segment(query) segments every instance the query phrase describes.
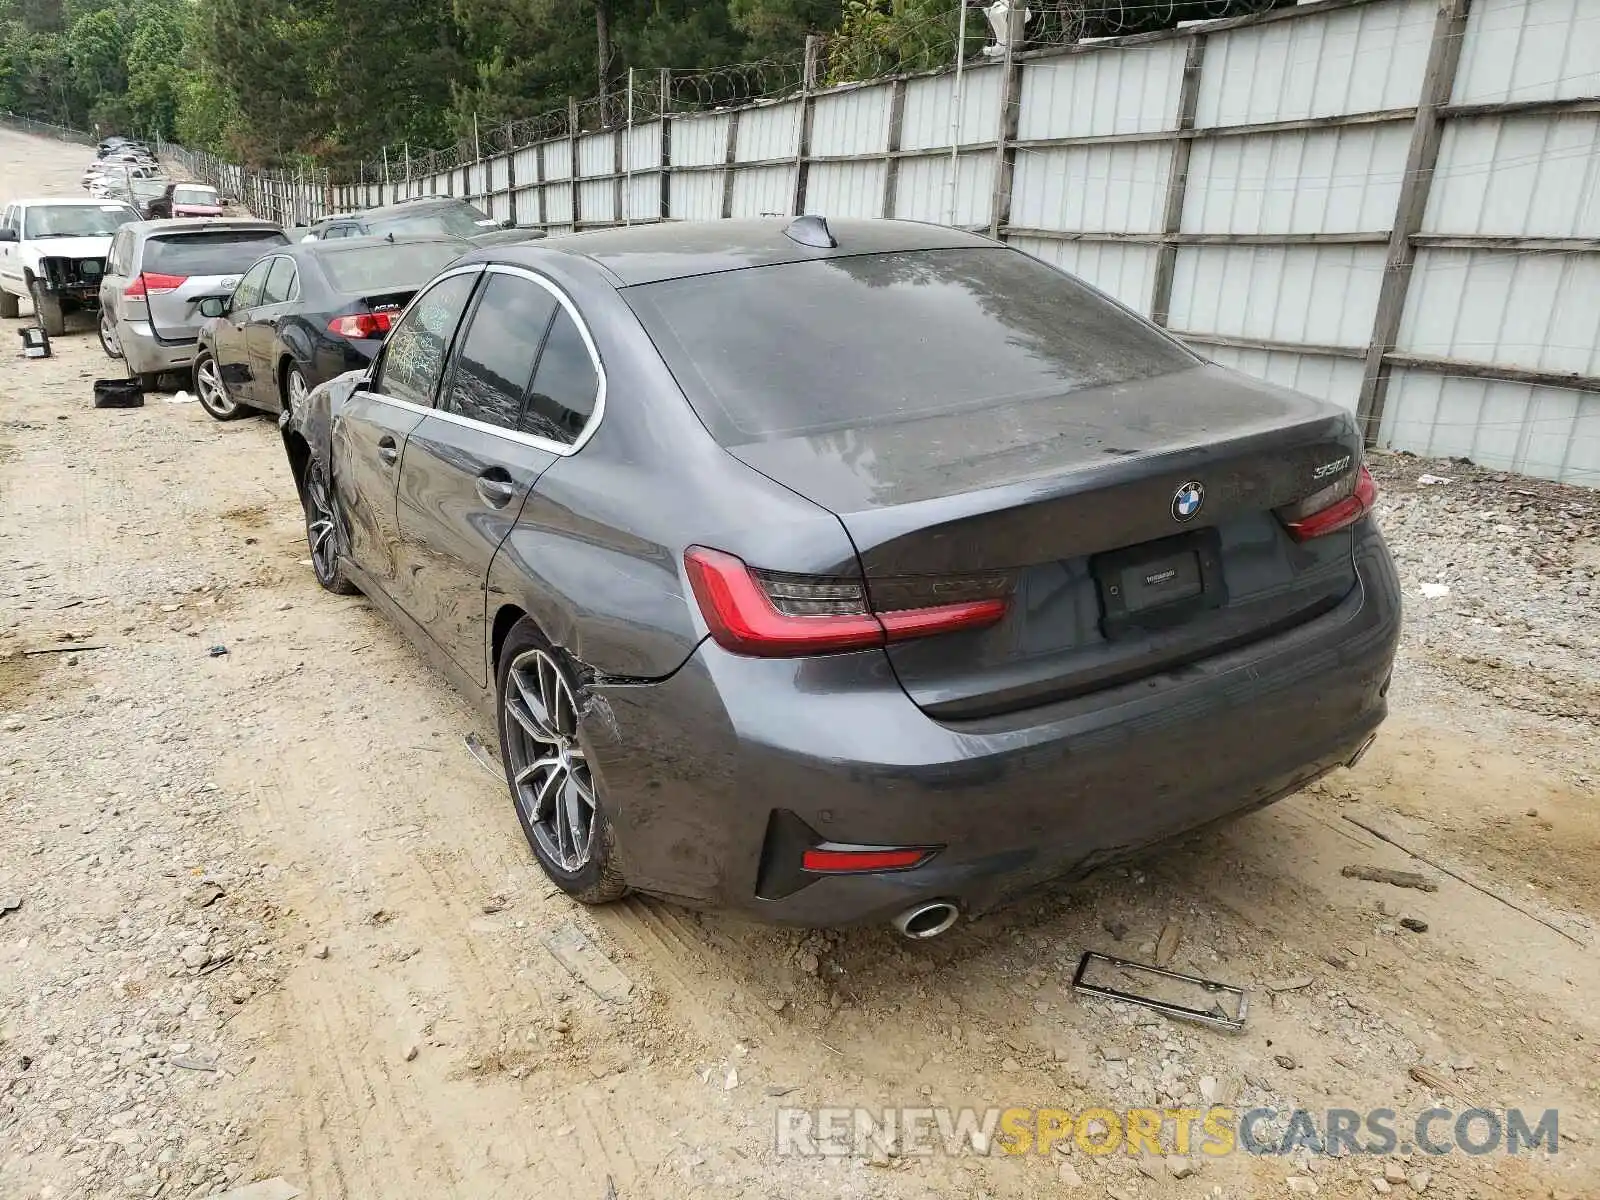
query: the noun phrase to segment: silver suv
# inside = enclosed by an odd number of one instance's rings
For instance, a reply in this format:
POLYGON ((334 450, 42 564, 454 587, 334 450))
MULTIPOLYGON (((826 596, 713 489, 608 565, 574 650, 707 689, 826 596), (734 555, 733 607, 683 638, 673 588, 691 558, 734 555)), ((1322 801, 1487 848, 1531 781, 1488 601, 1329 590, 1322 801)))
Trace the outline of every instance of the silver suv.
POLYGON ((120 229, 113 241, 100 288, 99 340, 109 357, 126 360, 128 374, 153 391, 164 373, 187 368, 193 360, 198 332, 206 318, 199 312, 202 300, 229 297, 246 270, 262 255, 289 243, 281 228, 270 222, 252 219, 180 219, 133 222, 120 229))

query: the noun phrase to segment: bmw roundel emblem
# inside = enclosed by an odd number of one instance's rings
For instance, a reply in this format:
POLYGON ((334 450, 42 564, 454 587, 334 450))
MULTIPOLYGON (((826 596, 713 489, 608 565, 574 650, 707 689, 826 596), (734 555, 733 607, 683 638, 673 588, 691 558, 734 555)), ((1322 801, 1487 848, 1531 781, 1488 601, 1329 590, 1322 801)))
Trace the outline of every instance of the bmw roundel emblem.
POLYGON ((1177 522, 1186 522, 1194 517, 1200 510, 1204 502, 1205 490, 1202 483, 1192 480, 1182 485, 1174 494, 1171 505, 1171 514, 1177 522))

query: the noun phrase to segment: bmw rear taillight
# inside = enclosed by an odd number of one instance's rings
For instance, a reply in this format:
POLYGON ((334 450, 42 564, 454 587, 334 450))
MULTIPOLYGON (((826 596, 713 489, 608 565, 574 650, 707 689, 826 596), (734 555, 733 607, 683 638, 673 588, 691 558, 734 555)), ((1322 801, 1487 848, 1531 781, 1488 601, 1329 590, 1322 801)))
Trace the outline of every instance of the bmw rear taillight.
POLYGON ((755 570, 732 554, 695 545, 685 552, 685 565, 694 594, 712 637, 724 648, 747 655, 767 657, 801 656, 878 647, 897 641, 988 626, 1002 620, 1008 607, 1012 581, 1004 575, 965 578, 895 579, 869 585, 859 578, 808 576, 755 570))
POLYGON ((1362 465, 1355 471, 1293 505, 1279 511, 1288 531, 1296 540, 1305 541, 1349 527, 1367 515, 1374 505, 1377 494, 1376 484, 1366 467, 1362 465))
POLYGON ((330 321, 327 327, 329 332, 348 339, 363 339, 380 338, 386 335, 393 323, 395 314, 386 311, 339 316, 330 321))
POLYGON ((186 282, 189 277, 145 272, 135 277, 124 290, 124 298, 139 299, 151 295, 167 294, 176 290, 186 282))

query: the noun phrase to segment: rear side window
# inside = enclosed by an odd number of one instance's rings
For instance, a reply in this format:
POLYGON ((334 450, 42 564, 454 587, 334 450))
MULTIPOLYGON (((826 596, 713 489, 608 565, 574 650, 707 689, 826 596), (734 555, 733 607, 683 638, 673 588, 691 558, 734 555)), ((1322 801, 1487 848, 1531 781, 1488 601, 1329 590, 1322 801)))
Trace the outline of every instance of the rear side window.
POLYGON ((155 237, 145 243, 141 269, 152 273, 182 276, 220 276, 241 274, 264 253, 289 243, 287 237, 277 230, 214 230, 210 231, 155 237))
POLYGON ((388 244, 347 246, 319 253, 318 258, 330 283, 338 292, 355 295, 419 286, 468 249, 464 244, 442 243, 416 243, 397 247, 388 244))
POLYGON ((523 431, 566 444, 574 443, 595 411, 599 388, 599 376, 586 342, 571 315, 563 307, 557 313, 541 354, 522 424, 523 431))
POLYGON ((380 373, 374 385, 375 392, 430 408, 433 404, 453 336, 478 277, 477 273, 463 273, 439 281, 420 297, 389 335, 385 345, 380 373))
POLYGON ((547 290, 521 277, 491 272, 467 330, 444 408, 452 413, 507 429, 516 429, 536 359, 557 302, 547 290))
POLYGON ((1078 281, 1024 254, 1004 248, 964 248, 851 256, 740 270, 626 288, 621 293, 637 312, 702 421, 723 445, 881 425, 951 412, 981 410, 1174 372, 1200 363, 1187 351, 1078 281))
POLYGON ((295 265, 288 257, 278 256, 273 259, 264 287, 260 303, 264 305, 270 305, 286 302, 293 296, 296 272, 295 265))

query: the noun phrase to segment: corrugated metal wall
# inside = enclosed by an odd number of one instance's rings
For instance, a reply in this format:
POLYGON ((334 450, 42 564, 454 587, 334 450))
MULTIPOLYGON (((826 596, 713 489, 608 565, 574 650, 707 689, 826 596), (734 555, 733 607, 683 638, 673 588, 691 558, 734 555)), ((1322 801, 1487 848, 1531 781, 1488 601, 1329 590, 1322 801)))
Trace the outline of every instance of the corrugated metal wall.
POLYGON ((921 220, 978 228, 1074 273, 1165 325, 1217 361, 1356 410, 1379 443, 1600 485, 1600 0, 1323 0, 1254 17, 1020 55, 1015 62, 854 84, 714 112, 674 113, 620 130, 566 136, 447 171, 389 181, 319 188, 227 170, 233 190, 275 216, 362 207, 416 194, 467 195, 493 214, 558 232, 625 221, 819 213, 921 220))

